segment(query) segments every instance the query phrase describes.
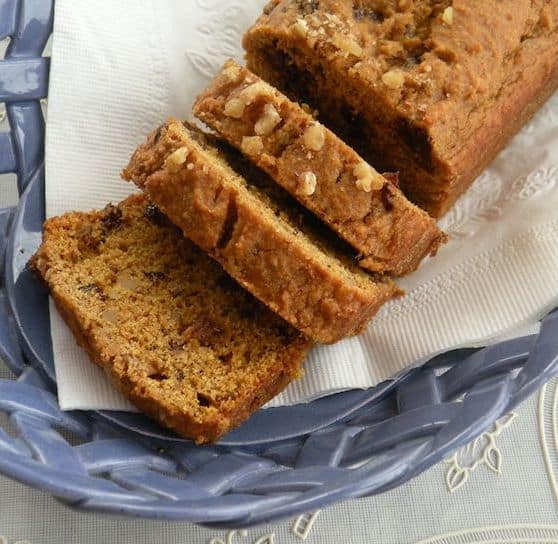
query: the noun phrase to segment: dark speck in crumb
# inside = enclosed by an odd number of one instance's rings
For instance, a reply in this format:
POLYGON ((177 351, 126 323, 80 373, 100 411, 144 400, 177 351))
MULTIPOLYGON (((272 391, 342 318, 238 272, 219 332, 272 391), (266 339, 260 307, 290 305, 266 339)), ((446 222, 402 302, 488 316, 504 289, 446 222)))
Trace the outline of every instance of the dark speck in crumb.
POLYGON ((218 356, 219 360, 222 362, 227 364, 231 362, 233 357, 233 356, 232 352, 228 352, 226 353, 218 356))
POLYGON ((77 289, 85 293, 89 293, 96 294, 102 301, 106 301, 106 297, 102 290, 98 285, 93 283, 93 284, 82 285, 77 289))
POLYGON ((399 187, 399 172, 386 172, 382 174, 384 178, 385 178, 392 184, 396 187, 399 187))
POLYGON ((387 212, 392 211, 394 207, 393 202, 393 192, 392 188, 390 184, 386 184, 382 187, 381 194, 382 202, 384 207, 387 212))
POLYGON ((184 349, 185 343, 183 342, 179 342, 174 340, 170 340, 169 343, 169 347, 171 351, 176 352, 180 351, 184 349))
POLYGON ((381 22, 384 18, 381 13, 370 8, 366 8, 361 6, 354 6, 353 11, 354 19, 357 21, 361 21, 366 18, 377 22, 381 22))
POLYGON ((158 207, 152 204, 148 204, 146 207, 145 214, 144 214, 146 218, 156 225, 161 226, 165 225, 167 222, 167 220, 163 213, 160 211, 158 207))
POLYGON ((109 204, 104 210, 104 214, 102 220, 103 227, 106 232, 110 232, 119 228, 122 222, 122 213, 121 209, 116 206, 109 204))
POLYGON ((149 272, 144 272, 144 274, 151 282, 156 283, 165 279, 167 275, 163 272, 159 271, 147 271, 149 272))
POLYGON ((159 126, 153 138, 153 143, 155 144, 159 141, 162 134, 162 131, 165 125, 163 124, 159 126))

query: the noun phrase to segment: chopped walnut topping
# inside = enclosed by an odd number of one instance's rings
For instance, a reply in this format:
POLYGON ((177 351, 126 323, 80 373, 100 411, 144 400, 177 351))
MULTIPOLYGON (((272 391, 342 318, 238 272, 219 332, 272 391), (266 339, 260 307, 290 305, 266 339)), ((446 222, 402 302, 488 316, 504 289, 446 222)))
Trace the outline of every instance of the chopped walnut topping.
POLYGON ((165 164, 166 168, 171 172, 178 172, 188 156, 189 150, 184 146, 177 149, 166 158, 165 164))
POLYGON ((365 192, 370 192, 373 190, 378 190, 382 188, 384 184, 383 178, 378 174, 365 162, 361 162, 354 167, 353 173, 356 178, 355 184, 357 188, 365 192))
POLYGON ((453 6, 452 8, 451 6, 446 8, 442 14, 442 18, 443 22, 449 25, 453 24, 453 6))
POLYGON ((307 22, 303 19, 302 18, 298 18, 291 28, 295 34, 304 39, 307 35, 309 30, 307 22))
POLYGON ((266 97, 271 95, 272 91, 270 87, 262 81, 257 81, 259 82, 254 83, 243 89, 238 98, 243 101, 245 105, 250 105, 254 100, 260 96, 266 97))
POLYGON ((266 104, 263 111, 262 115, 256 123, 254 128, 255 134, 265 136, 271 134, 276 127, 281 121, 282 119, 280 115, 272 104, 266 104))
POLYGON ((240 70, 239 66, 232 64, 230 66, 226 66, 228 67, 223 71, 223 75, 230 81, 235 81, 238 77, 240 74, 240 70))
POLYGON ((304 173, 300 177, 300 182, 298 188, 298 193, 305 196, 310 196, 314 193, 316 189, 317 181, 316 175, 312 172, 309 171, 304 173))
POLYGON ((307 42, 311 49, 312 48, 313 49, 317 43, 318 35, 317 31, 310 31, 308 34, 308 38, 307 42))
POLYGON ((242 118, 245 110, 246 104, 243 100, 236 98, 232 98, 225 104, 224 111, 226 116, 238 119, 242 118))
POLYGON ((309 149, 315 151, 319 151, 323 148, 325 141, 325 130, 323 126, 318 123, 314 123, 307 128, 304 133, 303 137, 304 145, 309 149))
POLYGON ((333 38, 332 43, 340 50, 344 52, 357 57, 361 57, 363 53, 363 49, 355 40, 348 36, 341 34, 336 34, 333 38))
POLYGON ((241 151, 247 155, 251 156, 255 156, 260 155, 263 150, 263 143, 261 137, 257 136, 247 136, 243 138, 241 144, 241 151))
POLYGON ((398 89, 403 85, 404 81, 404 75, 401 70, 393 69, 383 74, 382 79, 383 83, 390 88, 394 89, 398 89))

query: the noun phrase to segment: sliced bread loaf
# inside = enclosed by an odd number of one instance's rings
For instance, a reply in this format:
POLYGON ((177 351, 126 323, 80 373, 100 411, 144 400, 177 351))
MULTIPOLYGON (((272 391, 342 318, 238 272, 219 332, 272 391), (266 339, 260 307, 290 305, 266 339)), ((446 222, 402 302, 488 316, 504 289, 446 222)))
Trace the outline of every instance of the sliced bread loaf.
POLYGON ((382 176, 363 160, 357 153, 321 124, 307 111, 245 68, 230 59, 196 103, 194 113, 267 173, 302 204, 318 216, 351 245, 358 252, 360 265, 370 271, 402 275, 415 270, 426 255, 435 253, 445 237, 428 214, 407 200, 397 186, 396 178, 382 176))
POLYGON ((510 139, 533 115, 558 87, 558 1, 550 0, 271 0, 243 39, 248 68, 289 95, 307 101, 319 110, 321 119, 373 165, 401 173, 401 186, 407 196, 437 218, 445 214, 510 139))
POLYGON ((61 314, 93 361, 104 369, 118 389, 141 410, 162 424, 199 443, 214 441, 240 423, 300 374, 300 369, 311 343, 233 282, 216 263, 189 241, 142 195, 134 195, 117 206, 108 206, 104 211, 67 214, 45 222, 43 243, 31 263, 48 286, 61 314))
POLYGON ((226 271, 254 295, 298 329, 314 340, 330 343, 360 332, 382 304, 401 293, 390 279, 369 275, 357 266, 346 248, 337 247, 332 232, 323 233, 295 202, 260 171, 251 171, 232 148, 223 147, 219 142, 190 125, 172 120, 148 136, 147 142, 136 151, 123 174, 125 179, 134 181, 165 214, 192 240, 223 265, 226 271))

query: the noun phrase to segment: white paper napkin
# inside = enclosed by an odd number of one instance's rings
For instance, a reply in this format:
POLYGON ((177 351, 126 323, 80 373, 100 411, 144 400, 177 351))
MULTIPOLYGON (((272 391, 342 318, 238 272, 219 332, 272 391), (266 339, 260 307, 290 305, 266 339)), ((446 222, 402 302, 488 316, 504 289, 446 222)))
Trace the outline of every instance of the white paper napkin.
MULTIPOLYGON (((301 402, 342 389, 370 387, 430 355, 460 346, 484 345, 531 326, 558 301, 558 98, 556 94, 441 222, 452 238, 435 259, 427 260, 418 271, 400 282, 409 295, 384 307, 364 335, 329 346, 320 346, 311 353, 303 380, 296 382, 269 404, 274 406, 301 402)), ((123 199, 133 188, 118 178, 131 153, 149 131, 171 115, 188 119, 193 100, 228 57, 243 58, 239 38, 260 12, 266 0, 131 0, 84 2, 57 0, 50 82, 46 153, 47 182, 46 195, 48 216, 75 209, 87 210, 123 199)), ((51 323, 60 405, 65 409, 132 409, 110 385, 102 372, 88 361, 55 310, 51 307, 51 323)))

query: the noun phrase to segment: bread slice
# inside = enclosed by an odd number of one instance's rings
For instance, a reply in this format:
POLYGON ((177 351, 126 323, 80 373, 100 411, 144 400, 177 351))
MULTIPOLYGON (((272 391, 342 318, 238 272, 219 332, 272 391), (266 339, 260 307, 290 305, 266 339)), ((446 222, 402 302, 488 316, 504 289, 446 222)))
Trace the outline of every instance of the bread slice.
POLYGON ((360 266, 375 272, 403 275, 415 270, 426 255, 435 254, 445 237, 428 214, 408 201, 397 186, 396 178, 382 176, 333 133, 313 118, 310 113, 245 68, 230 60, 197 101, 194 108, 194 114, 245 154, 302 204, 325 222, 358 252, 360 266))
POLYGON ((298 329, 314 340, 329 343, 360 332, 382 304, 401 293, 390 279, 371 276, 359 268, 348 253, 334 246, 332 233, 322 234, 288 196, 282 192, 261 172, 251 172, 233 149, 219 148, 219 141, 204 134, 193 126, 172 120, 148 136, 147 142, 136 151, 122 176, 134 181, 165 214, 192 240, 223 265, 225 270, 249 291, 298 329))
POLYGON ((161 424, 198 443, 212 442, 240 423, 300 374, 302 363, 311 345, 309 341, 253 298, 228 277, 218 265, 189 241, 142 195, 133 195, 117 206, 109 205, 105 210, 86 213, 74 212, 45 221, 43 243, 30 264, 48 286, 60 313, 93 361, 105 370, 117 388, 141 410, 161 424))

